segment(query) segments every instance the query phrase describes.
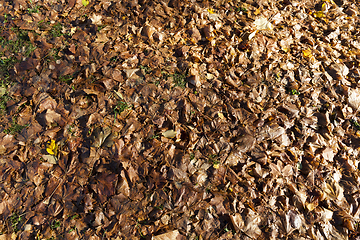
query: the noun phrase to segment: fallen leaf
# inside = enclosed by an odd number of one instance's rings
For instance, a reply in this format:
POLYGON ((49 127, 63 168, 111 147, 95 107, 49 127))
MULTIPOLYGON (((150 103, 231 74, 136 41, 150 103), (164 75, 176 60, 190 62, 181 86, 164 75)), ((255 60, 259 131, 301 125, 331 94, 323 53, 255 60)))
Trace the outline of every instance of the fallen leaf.
POLYGON ((318 18, 322 18, 326 16, 325 15, 323 11, 318 11, 314 13, 314 17, 318 18))
POLYGON ((167 138, 174 138, 176 136, 177 132, 173 130, 170 130, 163 132, 162 135, 167 138))
POLYGON ((58 149, 58 145, 56 144, 55 140, 51 140, 47 143, 46 150, 49 154, 54 155, 56 156, 57 154, 58 149))
POLYGON ((4 87, 0 87, 0 97, 1 97, 6 94, 6 88, 4 87))
POLYGON ((57 157, 56 159, 55 155, 42 155, 42 158, 46 161, 52 164, 57 164, 57 157))
POLYGON ((174 230, 174 231, 169 232, 155 236, 154 236, 150 239, 155 240, 173 240, 182 239, 183 237, 179 232, 178 230, 174 230))
POLYGON ((256 27, 257 30, 272 30, 273 28, 272 24, 269 22, 267 18, 260 16, 262 17, 257 18, 254 23, 256 27))
POLYGON ((93 133, 92 135, 93 139, 93 143, 92 146, 99 148, 103 146, 110 147, 111 147, 114 142, 113 141, 115 134, 112 134, 111 128, 107 127, 103 127, 105 128, 96 128, 93 133))
POLYGON ((89 0, 82 0, 82 3, 85 8, 89 3, 89 0))
POLYGON ((312 57, 312 53, 311 49, 308 48, 308 49, 301 51, 303 52, 303 56, 306 58, 311 58, 312 57))

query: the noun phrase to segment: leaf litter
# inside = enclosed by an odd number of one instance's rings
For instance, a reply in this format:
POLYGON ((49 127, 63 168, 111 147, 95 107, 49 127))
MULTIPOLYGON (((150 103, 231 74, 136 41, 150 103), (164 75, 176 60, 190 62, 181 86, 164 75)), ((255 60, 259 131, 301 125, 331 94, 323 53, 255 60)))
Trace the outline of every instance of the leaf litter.
POLYGON ((0 128, 1 179, 0 236, 5 239, 282 239, 288 238, 335 239, 358 239, 360 206, 358 185, 359 177, 360 118, 359 53, 359 4, 355 1, 176 1, 71 1, 5 1, 0 7, 0 128))

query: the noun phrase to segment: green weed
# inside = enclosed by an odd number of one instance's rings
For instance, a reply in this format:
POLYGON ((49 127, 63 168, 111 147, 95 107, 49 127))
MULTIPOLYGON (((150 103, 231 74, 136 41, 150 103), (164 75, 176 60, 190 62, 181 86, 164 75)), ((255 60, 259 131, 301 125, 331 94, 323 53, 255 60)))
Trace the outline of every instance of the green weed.
POLYGON ((182 73, 180 73, 176 72, 176 73, 170 75, 170 77, 174 78, 173 79, 173 83, 174 81, 175 86, 178 86, 182 88, 185 88, 186 84, 186 74, 182 73))
POLYGON ((129 104, 122 100, 120 100, 114 108, 114 110, 115 114, 119 114, 126 110, 127 109, 131 108, 133 106, 129 104))
POLYGON ((160 136, 160 134, 155 134, 151 136, 150 139, 150 140, 159 138, 160 136))
POLYGON ((10 127, 4 130, 4 133, 13 135, 20 132, 25 128, 29 126, 29 124, 23 125, 17 124, 16 122, 16 118, 13 118, 12 123, 10 127))
POLYGON ((58 77, 59 80, 69 85, 72 83, 73 78, 71 74, 67 75, 62 75, 58 77))
POLYGON ((51 36, 54 38, 59 37, 63 35, 62 31, 63 27, 61 23, 55 23, 57 24, 53 25, 50 31, 51 36))
POLYGON ((15 233, 21 230, 17 227, 19 227, 19 223, 20 223, 22 219, 22 215, 19 215, 15 213, 16 214, 13 214, 11 215, 9 220, 10 220, 11 227, 12 229, 15 233))
POLYGON ((36 5, 36 6, 31 7, 33 8, 29 8, 27 9, 29 14, 35 13, 39 13, 40 6, 36 5))
POLYGON ((97 31, 99 31, 107 26, 105 25, 100 25, 98 26, 97 27, 97 31))
POLYGON ((7 101, 11 99, 10 95, 9 97, 6 91, 5 89, 5 93, 0 96, 0 113, 1 115, 5 113, 6 111, 7 101))
POLYGON ((61 226, 61 222, 58 220, 53 220, 51 223, 50 227, 52 230, 57 229, 61 226))
POLYGON ((186 84, 187 71, 186 73, 182 73, 176 72, 173 74, 167 74, 166 72, 162 71, 161 74, 162 74, 164 79, 171 78, 173 79, 173 82, 175 87, 178 86, 182 88, 185 88, 186 84))
POLYGON ((140 69, 142 69, 145 74, 147 74, 151 72, 151 68, 147 66, 144 66, 140 65, 140 69))
MULTIPOLYGON (((4 37, 0 37, 0 79, 8 80, 10 76, 10 70, 14 68, 15 64, 20 61, 17 55, 21 55, 27 57, 31 55, 36 48, 31 42, 28 35, 29 31, 23 30, 16 28, 11 28, 11 32, 12 31, 17 34, 16 39, 12 40, 8 40, 8 39, 4 37)), ((0 33, 5 29, 0 28, 0 33)))
POLYGON ((247 12, 249 11, 245 8, 243 7, 239 7, 235 10, 238 12, 248 13, 247 12))
POLYGON ((4 56, 4 52, 8 51, 11 53, 22 53, 27 57, 29 57, 32 52, 36 49, 36 46, 33 46, 28 35, 29 31, 23 30, 16 28, 12 28, 12 31, 16 33, 17 37, 15 40, 9 40, 3 37, 0 37, 0 44, 4 49, 5 51, 1 53, 0 52, 0 56, 4 56))
POLYGON ((218 159, 218 155, 214 154, 210 154, 209 157, 209 162, 214 165, 216 165, 220 164, 220 161, 218 159))
POLYGON ((73 227, 67 232, 70 233, 76 230, 76 226, 73 227))
POLYGON ((295 89, 291 89, 290 92, 292 95, 300 95, 300 92, 299 91, 295 89))
POLYGON ((350 119, 350 122, 353 126, 354 127, 358 130, 360 131, 360 124, 354 119, 350 119))

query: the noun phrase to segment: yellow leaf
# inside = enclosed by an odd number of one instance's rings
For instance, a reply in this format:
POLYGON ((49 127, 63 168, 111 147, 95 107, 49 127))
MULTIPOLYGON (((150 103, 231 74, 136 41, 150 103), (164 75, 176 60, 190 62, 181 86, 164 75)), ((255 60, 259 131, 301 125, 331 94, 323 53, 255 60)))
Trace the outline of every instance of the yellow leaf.
POLYGON ((326 3, 323 3, 322 6, 322 10, 324 13, 327 9, 327 7, 326 3))
POLYGON ((314 13, 314 16, 317 18, 321 18, 325 17, 325 13, 324 15, 323 11, 316 11, 318 12, 314 13))
POLYGON ((47 143, 46 150, 47 152, 52 155, 57 155, 58 146, 55 141, 56 140, 51 140, 47 143))
POLYGON ((308 49, 302 51, 304 56, 304 57, 309 58, 313 57, 312 56, 312 52, 311 49, 308 48, 308 49))
POLYGON ((89 3, 89 0, 82 0, 82 3, 85 8, 89 3))
POLYGON ((167 138, 174 138, 176 136, 177 132, 173 130, 170 130, 163 132, 162 135, 167 138))
POLYGON ((77 28, 76 27, 72 27, 70 33, 72 35, 75 33, 77 28))
POLYGON ((207 10, 210 14, 214 14, 214 10, 213 9, 209 9, 207 10))
POLYGON ((221 119, 225 119, 224 115, 220 112, 218 112, 218 117, 221 119))

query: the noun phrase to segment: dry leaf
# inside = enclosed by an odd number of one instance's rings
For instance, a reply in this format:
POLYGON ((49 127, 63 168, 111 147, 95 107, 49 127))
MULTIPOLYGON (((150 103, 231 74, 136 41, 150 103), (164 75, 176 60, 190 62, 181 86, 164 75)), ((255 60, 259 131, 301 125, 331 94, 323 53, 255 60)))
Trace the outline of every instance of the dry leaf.
POLYGON ((174 231, 169 232, 155 236, 154 236, 150 239, 155 240, 178 240, 183 239, 183 237, 179 232, 178 230, 174 230, 174 231))
POLYGON ((301 51, 303 52, 303 56, 306 58, 311 58, 312 57, 312 53, 311 49, 308 48, 308 49, 301 51))
POLYGON ((164 132, 163 131, 162 135, 167 138, 174 138, 176 136, 177 132, 173 130, 168 130, 164 132))
POLYGON ((257 18, 254 23, 256 27, 256 30, 272 30, 273 28, 272 24, 268 20, 267 18, 260 16, 262 17, 257 18))
POLYGON ((103 127, 105 128, 96 128, 92 134, 93 142, 92 146, 99 148, 103 146, 110 147, 112 146, 114 142, 113 139, 115 138, 115 134, 112 134, 111 128, 107 127, 103 127))
POLYGON ((56 159, 55 155, 42 155, 42 158, 46 161, 52 164, 57 164, 57 157, 56 159))
POLYGON ((5 87, 0 87, 0 97, 1 97, 7 93, 5 92, 7 92, 5 87))

